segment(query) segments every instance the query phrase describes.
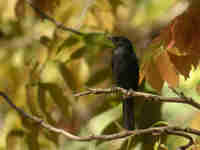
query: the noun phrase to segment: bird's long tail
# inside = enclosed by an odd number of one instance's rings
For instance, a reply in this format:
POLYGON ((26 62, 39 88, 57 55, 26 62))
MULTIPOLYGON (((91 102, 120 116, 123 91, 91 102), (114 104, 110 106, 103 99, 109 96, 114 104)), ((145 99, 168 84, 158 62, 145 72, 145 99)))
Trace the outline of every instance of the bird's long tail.
POLYGON ((134 108, 134 102, 133 98, 125 98, 127 99, 123 100, 123 124, 125 129, 129 130, 133 130, 135 127, 134 108))

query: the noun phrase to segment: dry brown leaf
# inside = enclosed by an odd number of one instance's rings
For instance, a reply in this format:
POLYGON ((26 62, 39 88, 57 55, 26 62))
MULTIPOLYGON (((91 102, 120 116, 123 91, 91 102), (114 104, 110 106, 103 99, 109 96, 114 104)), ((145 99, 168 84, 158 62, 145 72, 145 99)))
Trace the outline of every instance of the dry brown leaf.
POLYGON ((188 9, 182 14, 173 19, 169 25, 162 31, 159 37, 151 43, 157 44, 156 43, 160 40, 163 44, 163 48, 168 51, 160 55, 162 57, 160 58, 158 57, 156 62, 155 62, 157 67, 160 72, 162 79, 165 80, 173 86, 177 85, 178 83, 178 76, 176 72, 176 70, 180 73, 186 77, 189 77, 189 74, 191 69, 191 65, 197 66, 199 61, 200 55, 200 37, 199 39, 200 31, 200 3, 192 3, 188 9), (162 68, 167 68, 165 67, 170 68, 172 69, 165 70, 162 68))
POLYGON ((200 52, 200 41, 199 37, 200 33, 200 7, 195 7, 192 5, 181 15, 176 17, 174 20, 172 20, 171 24, 164 29, 161 33, 159 38, 164 41, 165 41, 165 47, 168 49, 175 47, 179 49, 179 51, 185 54, 191 54, 200 55, 199 50, 200 52))
POLYGON ((155 64, 157 68, 160 73, 162 79, 166 81, 167 81, 167 82, 170 86, 175 87, 177 86, 179 81, 179 77, 177 72, 176 69, 172 63, 168 54, 167 51, 164 51, 164 52, 160 54, 160 55, 155 58, 155 64))
POLYGON ((170 59, 173 63, 179 73, 180 73, 186 77, 186 78, 189 77, 189 74, 193 64, 194 68, 195 66, 196 68, 199 63, 199 56, 191 55, 181 56, 175 55, 169 52, 168 54, 170 59))
POLYGON ((158 71, 156 66, 154 62, 153 63, 153 59, 152 62, 146 65, 144 69, 145 71, 143 72, 145 76, 145 77, 151 86, 155 89, 159 91, 161 90, 164 82, 161 76, 159 71, 158 71))

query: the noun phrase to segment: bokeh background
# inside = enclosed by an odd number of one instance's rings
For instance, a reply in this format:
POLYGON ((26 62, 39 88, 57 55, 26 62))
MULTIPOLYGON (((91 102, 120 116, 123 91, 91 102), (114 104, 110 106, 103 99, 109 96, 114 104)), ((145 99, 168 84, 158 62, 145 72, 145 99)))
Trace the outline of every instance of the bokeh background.
MULTIPOLYGON (((170 24, 172 19, 186 11, 192 1, 180 0, 63 0, 33 0, 35 6, 67 27, 72 28, 84 34, 85 35, 78 35, 71 32, 59 29, 52 23, 34 11, 25 0, 0 0, 0 80, 0 90, 6 92, 17 106, 32 114, 40 117, 52 125, 56 127, 64 129, 69 132, 82 136, 92 134, 109 134, 122 131, 121 122, 121 110, 120 97, 113 95, 74 97, 74 93, 84 91, 87 87, 100 88, 114 87, 114 82, 112 81, 111 60, 112 49, 106 42, 105 36, 108 34, 127 36, 133 43, 141 66, 148 64, 148 68, 153 71, 147 72, 141 67, 141 73, 140 90, 166 96, 177 96, 170 90, 169 86, 176 87, 178 91, 183 91, 186 95, 198 100, 199 96, 200 71, 197 62, 187 64, 191 59, 199 60, 191 56, 185 63, 182 59, 180 63, 188 68, 180 68, 184 71, 176 74, 168 68, 169 63, 159 66, 155 72, 155 64, 160 64, 159 60, 147 63, 150 56, 154 56, 163 53, 162 44, 158 44, 153 40, 158 37, 164 41, 167 39, 159 34, 167 32, 162 29, 170 24), (159 69, 161 70, 160 75, 157 77, 159 69), (159 47, 159 51, 153 51, 159 47)), ((106 149, 128 149, 125 145, 125 139, 109 141, 76 142, 59 135, 43 129, 18 114, 1 98, 0 103, 0 149, 17 150, 29 149, 31 150, 72 149, 76 150, 93 149, 101 150, 106 149)), ((168 122, 171 125, 188 126, 196 128, 200 128, 199 112, 192 107, 181 104, 166 104, 144 103, 141 98, 141 103, 137 103, 137 124, 138 128, 146 128, 160 121, 164 124, 168 122)), ((134 142, 128 147, 131 149, 143 150, 160 149, 174 149, 184 142, 183 138, 171 136, 145 136, 143 137, 134 137, 134 142)), ((195 142, 198 146, 198 137, 195 142)), ((197 145, 194 149, 198 149, 197 145)))

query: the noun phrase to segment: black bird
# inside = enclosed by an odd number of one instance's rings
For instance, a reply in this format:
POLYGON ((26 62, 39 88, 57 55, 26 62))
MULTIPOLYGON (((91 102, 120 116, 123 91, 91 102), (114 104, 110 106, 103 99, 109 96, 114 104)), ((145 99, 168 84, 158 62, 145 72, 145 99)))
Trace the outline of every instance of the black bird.
MULTIPOLYGON (((135 52, 133 51, 133 47, 131 41, 129 41, 126 37, 120 36, 112 36, 114 37, 109 37, 110 41, 111 39, 112 41, 115 46, 115 47, 112 52, 112 71, 113 77, 117 85, 118 86, 127 89, 131 89, 136 90, 138 89, 139 71, 139 67, 137 58, 135 52)), ((132 130, 135 128, 134 107, 134 102, 132 98, 126 98, 123 102, 123 125, 125 129, 132 130)))

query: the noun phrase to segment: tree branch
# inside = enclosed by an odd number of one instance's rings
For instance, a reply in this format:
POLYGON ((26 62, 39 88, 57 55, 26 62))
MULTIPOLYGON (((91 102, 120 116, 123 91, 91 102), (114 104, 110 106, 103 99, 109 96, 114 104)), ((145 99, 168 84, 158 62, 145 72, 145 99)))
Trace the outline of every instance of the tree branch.
POLYGON ((80 16, 80 20, 77 26, 77 29, 79 29, 82 25, 83 20, 86 16, 87 12, 89 8, 95 1, 96 0, 86 0, 86 2, 85 6, 82 11, 80 16))
MULTIPOLYGON (((185 96, 184 97, 182 93, 181 95, 183 96, 179 97, 168 97, 156 95, 151 94, 142 92, 138 92, 131 90, 127 90, 119 87, 115 87, 113 88, 109 88, 105 89, 97 88, 99 89, 88 88, 88 90, 83 92, 77 93, 74 96, 78 97, 83 96, 95 94, 94 95, 104 94, 119 93, 123 95, 123 96, 134 97, 142 97, 146 98, 144 100, 148 102, 157 102, 161 103, 165 102, 172 103, 181 103, 190 105, 194 107, 199 110, 200 110, 200 104, 196 102, 191 98, 189 98, 185 96)), ((178 94, 178 92, 175 93, 178 94)), ((138 99, 133 99, 136 100, 138 99)))
POLYGON ((43 12, 37 7, 35 6, 31 0, 25 0, 35 11, 37 13, 44 19, 46 19, 50 21, 51 22, 56 25, 56 27, 61 29, 65 31, 69 31, 75 34, 80 35, 84 35, 84 33, 83 33, 71 28, 69 28, 65 26, 61 23, 57 21, 53 18, 43 12))
POLYGON ((41 119, 35 116, 29 114, 23 111, 21 108, 17 107, 5 93, 0 91, 0 96, 2 96, 7 103, 21 115, 27 119, 29 119, 37 123, 44 128, 45 128, 55 133, 64 135, 66 138, 77 141, 85 141, 100 140, 104 140, 108 141, 109 140, 113 140, 122 138, 130 136, 142 135, 147 134, 157 135, 157 133, 162 134, 164 133, 169 134, 177 135, 185 138, 189 140, 188 144, 185 145, 180 147, 180 149, 184 150, 191 146, 194 142, 192 137, 188 134, 192 134, 200 136, 200 131, 195 129, 189 128, 182 128, 175 126, 167 126, 153 127, 145 129, 138 129, 131 131, 125 130, 119 133, 116 133, 108 135, 96 135, 82 136, 82 137, 74 135, 62 129, 57 128, 47 123, 46 123, 41 119))

